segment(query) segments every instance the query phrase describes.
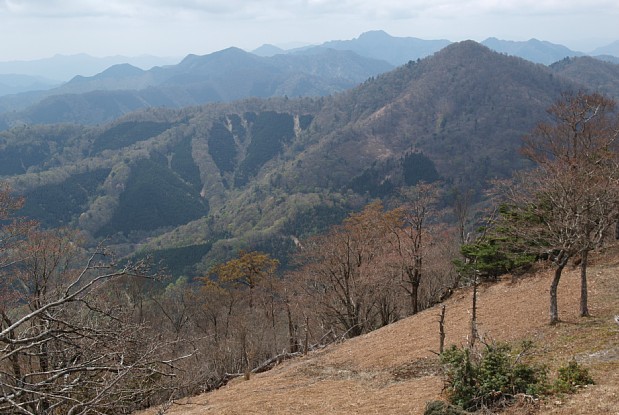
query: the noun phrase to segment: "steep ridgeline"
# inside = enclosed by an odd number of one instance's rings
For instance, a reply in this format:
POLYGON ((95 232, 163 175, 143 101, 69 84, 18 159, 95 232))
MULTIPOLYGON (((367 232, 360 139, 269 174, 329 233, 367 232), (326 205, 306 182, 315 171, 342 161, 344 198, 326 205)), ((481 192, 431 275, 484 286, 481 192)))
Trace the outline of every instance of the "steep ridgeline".
POLYGON ((450 41, 444 39, 438 40, 427 40, 410 37, 394 37, 381 30, 376 30, 363 33, 357 38, 350 40, 338 40, 326 42, 314 48, 322 48, 353 51, 362 56, 370 57, 386 61, 394 65, 401 65, 411 60, 416 60, 420 58, 424 58, 438 51, 451 43, 450 41))
POLYGON ((567 58, 557 62, 550 66, 553 71, 559 75, 584 85, 587 85, 590 90, 609 96, 616 100, 619 100, 619 64, 615 63, 601 61, 591 57, 578 57, 574 58, 567 58))
MULTIPOLYGON (((371 80, 352 90, 325 100, 325 105, 311 126, 316 139, 301 152, 283 173, 297 186, 315 187, 320 183, 330 183, 335 190, 359 181, 360 176, 371 177, 374 184, 384 186, 390 180, 395 187, 403 184, 387 166, 396 164, 408 153, 422 154, 431 160, 439 175, 449 182, 481 189, 486 186, 485 180, 496 177, 505 177, 523 165, 517 150, 523 135, 545 116, 545 109, 564 91, 583 87, 557 76, 547 68, 521 59, 498 54, 472 41, 468 41, 448 46, 428 59, 411 63, 371 80)), ((372 193, 371 186, 365 189, 372 193)))
POLYGON ((545 109, 564 91, 584 88, 545 67, 494 52, 477 43, 469 41, 451 45, 432 56, 372 78, 352 90, 322 98, 251 100, 175 110, 150 110, 134 113, 100 127, 58 126, 19 127, 0 134, 0 154, 7 154, 2 174, 29 199, 24 210, 52 226, 67 224, 77 225, 95 238, 109 237, 124 254, 148 240, 144 250, 156 251, 157 258, 175 258, 170 267, 183 273, 195 271, 195 263, 203 271, 210 261, 224 258, 235 248, 266 250, 283 259, 293 246, 293 237, 302 237, 324 229, 375 197, 390 197, 404 186, 441 179, 446 188, 469 188, 482 194, 491 178, 506 177, 525 165, 518 153, 521 137, 546 115, 545 109))
MULTIPOLYGON (((438 51, 452 43, 448 40, 427 40, 410 37, 394 37, 381 30, 364 32, 357 38, 349 40, 337 40, 329 41, 317 46, 310 46, 294 49, 286 50, 270 45, 264 45, 252 52, 261 56, 273 56, 277 54, 296 53, 305 53, 322 49, 350 50, 362 56, 383 60, 395 65, 402 65, 411 60, 422 59, 438 51)), ((584 53, 572 50, 562 45, 535 39, 524 41, 501 40, 493 37, 484 40, 482 44, 497 52, 518 57, 537 63, 548 65, 568 57, 584 56, 584 53)), ((619 41, 606 47, 598 49, 590 54, 606 60, 616 58, 619 53, 619 41)))
POLYGON ((482 42, 482 44, 497 52, 519 57, 537 63, 548 65, 568 57, 583 56, 583 53, 571 50, 565 46, 535 39, 531 39, 527 41, 512 41, 500 40, 496 38, 488 38, 482 42))

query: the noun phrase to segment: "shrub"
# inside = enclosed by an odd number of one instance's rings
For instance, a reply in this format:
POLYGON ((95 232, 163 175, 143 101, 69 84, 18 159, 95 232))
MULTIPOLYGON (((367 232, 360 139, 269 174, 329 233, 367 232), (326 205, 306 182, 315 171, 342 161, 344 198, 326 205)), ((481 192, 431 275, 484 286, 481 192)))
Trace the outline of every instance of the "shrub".
POLYGON ((426 408, 423 415, 464 415, 468 413, 457 406, 451 405, 445 402, 441 401, 431 401, 426 404, 426 408))
POLYGON ((571 360, 568 364, 560 367, 558 371, 558 377, 554 385, 554 391, 561 393, 573 393, 577 388, 585 385, 594 384, 594 382, 587 369, 578 364, 575 360, 571 360))
POLYGON ((528 365, 518 360, 530 345, 525 346, 525 350, 518 356, 513 356, 511 346, 504 344, 486 344, 480 354, 465 348, 458 348, 453 346, 441 355, 441 361, 445 364, 447 377, 446 388, 450 402, 467 410, 475 410, 486 407, 490 408, 511 403, 516 395, 522 393, 535 396, 544 392, 546 381, 546 372, 544 368, 528 365))

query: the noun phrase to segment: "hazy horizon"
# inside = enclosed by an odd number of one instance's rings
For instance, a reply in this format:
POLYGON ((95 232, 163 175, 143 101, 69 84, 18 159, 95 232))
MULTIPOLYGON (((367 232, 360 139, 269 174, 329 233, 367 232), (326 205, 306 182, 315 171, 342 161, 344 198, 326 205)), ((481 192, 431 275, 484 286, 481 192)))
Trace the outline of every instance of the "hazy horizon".
MULTIPOLYGON (((547 39, 531 37, 526 39, 506 39, 495 36, 491 36, 481 39, 461 39, 455 40, 444 37, 438 38, 426 38, 415 36, 396 36, 383 29, 379 28, 363 32, 351 38, 343 39, 335 38, 315 43, 297 42, 273 43, 266 42, 252 48, 240 48, 248 52, 251 52, 265 45, 271 45, 284 50, 289 50, 309 46, 315 46, 330 41, 342 41, 353 40, 358 38, 365 33, 376 31, 383 31, 393 37, 407 37, 416 38, 424 40, 448 40, 452 42, 458 42, 466 40, 473 40, 480 43, 490 38, 496 38, 502 41, 524 42, 535 39, 541 41, 546 41, 567 47, 573 51, 587 53, 599 48, 603 48, 619 41, 619 39, 600 44, 592 44, 591 49, 580 49, 571 47, 567 44, 559 42, 552 42, 547 39)), ((82 51, 73 53, 55 53, 51 55, 31 58, 4 60, 0 56, 0 62, 4 63, 13 62, 27 62, 51 59, 58 57, 66 57, 87 56, 100 59, 121 57, 122 58, 151 58, 174 59, 181 60, 191 54, 198 55, 200 54, 190 51, 181 55, 158 55, 145 53, 132 55, 118 53, 105 55, 98 55, 82 51)), ((216 52, 233 47, 241 47, 234 45, 229 45, 221 48, 203 53, 204 55, 216 52)))
POLYGON ((292 44, 319 44, 331 40, 350 40, 370 30, 383 30, 395 37, 414 37, 424 39, 446 39, 454 42, 469 39, 481 42, 489 37, 515 41, 524 41, 534 38, 564 45, 573 50, 586 53, 619 40, 619 2, 607 0, 592 0, 583 5, 579 1, 533 0, 458 0, 421 1, 417 0, 386 0, 379 2, 371 0, 181 0, 172 2, 161 0, 93 0, 86 2, 74 0, 5 0, 0 3, 0 32, 7 41, 0 46, 0 61, 33 60, 51 57, 58 54, 69 55, 84 53, 95 57, 148 55, 166 57, 181 57, 191 54, 203 55, 234 46, 250 51, 264 44, 283 45, 292 44))

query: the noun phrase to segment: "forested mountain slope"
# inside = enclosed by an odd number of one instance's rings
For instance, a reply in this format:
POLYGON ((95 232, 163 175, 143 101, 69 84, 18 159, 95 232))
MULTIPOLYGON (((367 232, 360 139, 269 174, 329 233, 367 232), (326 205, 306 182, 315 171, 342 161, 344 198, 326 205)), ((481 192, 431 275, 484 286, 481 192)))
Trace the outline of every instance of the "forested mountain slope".
POLYGON ((304 164, 303 182, 311 186, 325 179, 322 172, 329 171, 328 178, 341 187, 353 179, 360 169, 401 157, 406 152, 422 152, 434 162, 440 175, 453 181, 466 176, 481 179, 509 174, 512 169, 521 167, 521 162, 516 150, 519 146, 522 135, 544 116, 546 108, 564 91, 579 88, 575 84, 557 77, 545 67, 520 59, 497 54, 471 40, 448 46, 431 57, 418 62, 412 62, 391 72, 370 80, 359 87, 325 100, 324 109, 317 115, 312 127, 321 138, 321 145, 310 145, 298 157, 304 164))
POLYGON ((601 61, 590 57, 577 57, 573 58, 567 58, 557 62, 549 67, 558 74, 581 84, 585 85, 592 90, 609 96, 616 100, 619 99, 619 64, 601 61))
MULTIPOLYGON (((369 79, 352 90, 320 98, 248 100, 179 109, 153 109, 138 111, 101 126, 58 125, 46 126, 23 125, 0 134, 1 175, 28 198, 24 212, 42 220, 47 226, 70 225, 81 227, 93 241, 107 237, 123 255, 142 248, 156 251, 168 258, 182 248, 190 260, 178 265, 178 273, 195 272, 197 262, 200 269, 240 247, 266 250, 283 259, 293 246, 292 238, 315 233, 376 197, 388 198, 404 187, 441 179, 445 190, 471 189, 479 198, 492 179, 509 176, 513 170, 526 166, 518 154, 522 136, 547 115, 544 110, 564 92, 587 87, 561 77, 546 67, 496 53, 476 42, 468 41, 450 45, 434 55, 369 79)), ((200 65, 200 57, 183 63, 200 65)))

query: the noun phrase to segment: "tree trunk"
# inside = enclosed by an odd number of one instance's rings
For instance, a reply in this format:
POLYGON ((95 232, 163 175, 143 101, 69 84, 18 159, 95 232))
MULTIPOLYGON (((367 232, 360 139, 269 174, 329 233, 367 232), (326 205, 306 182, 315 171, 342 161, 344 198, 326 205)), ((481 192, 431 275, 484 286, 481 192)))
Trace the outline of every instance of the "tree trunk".
POLYGON ((570 256, 562 252, 559 255, 559 257, 553 280, 551 284, 550 291, 550 319, 549 324, 553 325, 559 322, 558 311, 558 302, 557 295, 558 285, 564 268, 570 256))
POLYGON ((477 327, 477 320, 476 316, 477 308, 477 302, 478 280, 478 276, 475 274, 473 284, 472 307, 471 319, 470 328, 471 329, 469 341, 469 349, 472 349, 478 336, 477 327))
MULTIPOLYGON (((12 374, 17 383, 16 384, 21 387, 22 379, 22 374, 19 359, 20 354, 15 352, 17 345, 16 338, 14 330, 10 330, 7 334, 8 342, 8 351, 11 355, 10 360, 13 372, 12 374)), ((0 311, 0 315, 2 316, 2 320, 6 325, 8 327, 12 326, 12 322, 9 318, 4 311, 0 311)), ((0 330, 2 330, 2 324, 0 324, 0 330)))
POLYGON ((305 320, 304 335, 305 333, 304 344, 304 355, 307 355, 309 350, 309 317, 306 316, 305 320))
POLYGON ((298 352, 298 342, 296 334, 295 324, 293 322, 290 306, 289 302, 285 302, 288 321, 288 326, 289 348, 289 352, 294 353, 298 352))
POLYGON ((581 253, 581 259, 582 261, 580 265, 581 267, 581 285, 580 308, 580 317, 589 317, 588 302, 587 274, 588 250, 583 250, 581 253))
POLYGON ((420 268, 416 267, 414 268, 408 267, 406 270, 411 287, 410 291, 411 307, 411 312, 413 315, 419 313, 419 303, 418 296, 421 277, 421 273, 420 268))
MULTIPOLYGON (((41 372, 44 373, 49 370, 49 345, 45 342, 41 344, 39 351, 40 356, 39 357, 39 363, 41 372)), ((39 401, 40 405, 38 409, 43 413, 47 414, 51 404, 48 398, 44 397, 39 401)))
POLYGON ((419 309, 418 302, 418 295, 419 285, 418 283, 414 283, 412 284, 411 295, 411 303, 412 313, 413 315, 418 313, 419 309))
POLYGON ((442 354, 444 350, 445 334, 444 322, 445 320, 446 307, 443 303, 441 310, 441 312, 439 322, 439 353, 442 354))

